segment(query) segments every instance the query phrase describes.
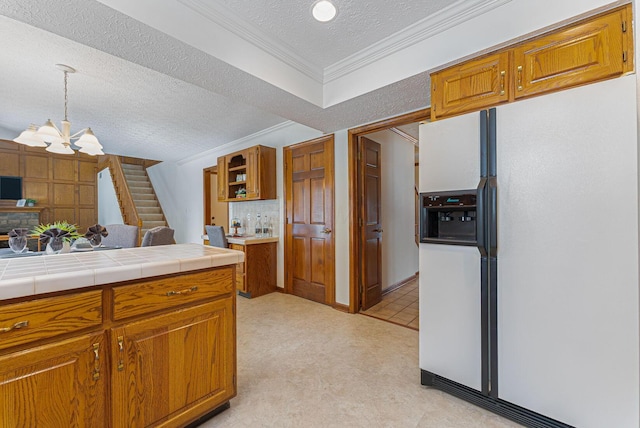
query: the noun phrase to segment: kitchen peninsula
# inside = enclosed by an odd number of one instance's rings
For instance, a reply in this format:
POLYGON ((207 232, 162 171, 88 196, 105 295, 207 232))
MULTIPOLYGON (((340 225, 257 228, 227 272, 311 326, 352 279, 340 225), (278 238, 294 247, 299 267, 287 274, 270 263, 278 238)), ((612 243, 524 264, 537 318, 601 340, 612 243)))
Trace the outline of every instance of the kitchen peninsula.
POLYGON ((235 265, 244 261, 243 252, 192 244, 162 246, 0 259, 0 426, 80 426, 103 427, 184 426, 204 416, 228 407, 229 400, 236 395, 235 265))

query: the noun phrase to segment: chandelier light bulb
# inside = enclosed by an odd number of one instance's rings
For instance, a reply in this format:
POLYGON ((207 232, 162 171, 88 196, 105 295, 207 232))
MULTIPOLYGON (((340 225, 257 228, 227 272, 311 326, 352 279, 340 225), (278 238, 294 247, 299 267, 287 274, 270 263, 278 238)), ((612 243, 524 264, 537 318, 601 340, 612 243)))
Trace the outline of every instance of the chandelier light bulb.
POLYGON ((337 10, 335 6, 328 0, 320 0, 314 4, 312 10, 312 14, 315 19, 320 22, 327 22, 332 20, 336 16, 337 10))

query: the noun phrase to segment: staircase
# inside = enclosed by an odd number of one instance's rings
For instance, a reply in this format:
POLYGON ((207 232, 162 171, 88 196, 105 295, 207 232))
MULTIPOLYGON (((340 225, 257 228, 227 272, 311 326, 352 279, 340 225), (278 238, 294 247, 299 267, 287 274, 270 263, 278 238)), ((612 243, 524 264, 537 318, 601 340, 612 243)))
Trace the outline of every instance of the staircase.
POLYGON ((132 198, 140 219, 142 223, 140 236, 144 236, 145 232, 149 229, 159 226, 168 226, 165 218, 145 169, 142 165, 122 163, 121 165, 132 198))

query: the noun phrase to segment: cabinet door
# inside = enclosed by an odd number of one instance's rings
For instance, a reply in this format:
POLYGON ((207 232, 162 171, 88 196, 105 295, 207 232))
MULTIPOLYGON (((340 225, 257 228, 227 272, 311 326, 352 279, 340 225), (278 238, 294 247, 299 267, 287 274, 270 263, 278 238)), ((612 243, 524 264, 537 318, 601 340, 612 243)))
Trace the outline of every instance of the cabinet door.
POLYGON ((431 88, 432 92, 431 107, 432 120, 438 118, 481 109, 508 101, 509 96, 507 71, 509 67, 509 52, 504 52, 472 60, 432 74, 431 79, 431 88))
POLYGON ((7 355, 0 356, 0 427, 98 427, 109 425, 105 419, 105 398, 106 354, 104 346, 104 333, 93 335, 88 335, 7 355))
POLYGON ((111 335, 112 355, 112 406, 114 427, 140 427, 169 422, 173 425, 185 425, 194 418, 224 403, 235 395, 235 323, 233 312, 235 305, 235 293, 228 298, 114 328, 111 335))
POLYGON ((227 199, 228 177, 226 165, 226 161, 225 157, 219 157, 217 160, 217 197, 218 201, 226 201, 227 199))
POLYGON ((514 49, 515 85, 515 99, 578 85, 619 75, 626 71, 632 69, 631 56, 626 54, 627 38, 630 33, 630 23, 625 24, 627 9, 620 9, 614 12, 532 41, 524 43, 514 49))
POLYGON ((246 172, 247 176, 246 185, 247 194, 246 199, 260 199, 260 187, 261 183, 260 176, 261 169, 260 162, 260 147, 253 147, 247 150, 247 168, 246 172))

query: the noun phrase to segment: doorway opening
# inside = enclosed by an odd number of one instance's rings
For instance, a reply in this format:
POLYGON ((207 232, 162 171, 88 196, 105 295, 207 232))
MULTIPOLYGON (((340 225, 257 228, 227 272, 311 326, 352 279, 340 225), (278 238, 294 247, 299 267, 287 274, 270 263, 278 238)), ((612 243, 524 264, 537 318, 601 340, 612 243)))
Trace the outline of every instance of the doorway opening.
POLYGON ((350 219, 350 312, 369 315, 372 310, 400 299, 396 304, 388 307, 386 311, 379 311, 378 317, 407 326, 413 321, 411 328, 417 328, 417 318, 407 321, 411 314, 400 314, 405 307, 417 310, 417 278, 418 272, 417 217, 418 124, 429 119, 431 110, 424 109, 350 130, 348 144, 350 219))
MULTIPOLYGON (((217 169, 217 165, 203 169, 203 210, 204 214, 203 225, 203 233, 206 234, 205 225, 214 225, 222 226, 227 233, 229 230, 229 211, 228 202, 218 202, 218 180, 217 169)), ((209 243, 207 240, 204 241, 205 245, 209 243)))

